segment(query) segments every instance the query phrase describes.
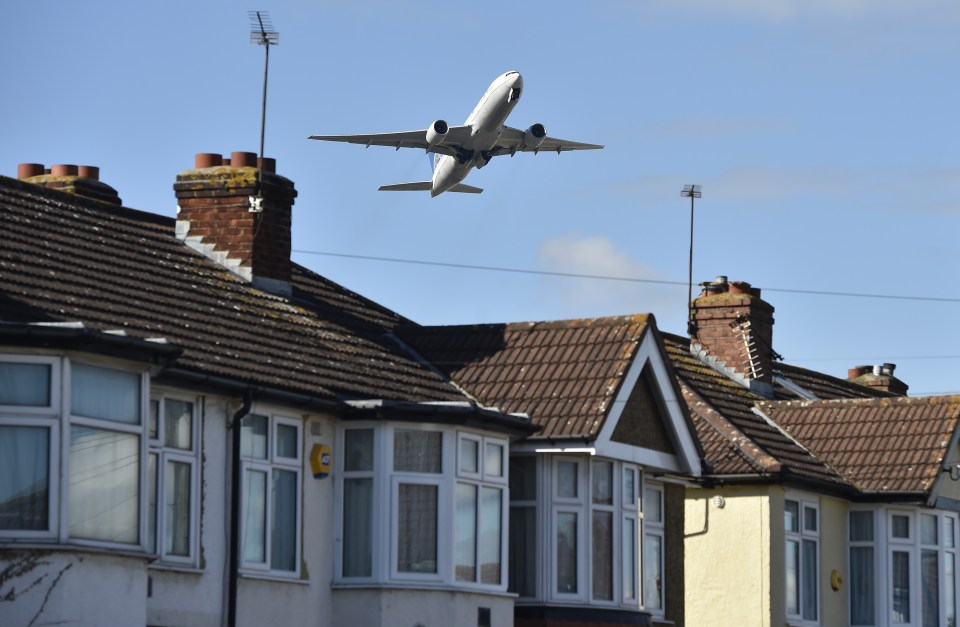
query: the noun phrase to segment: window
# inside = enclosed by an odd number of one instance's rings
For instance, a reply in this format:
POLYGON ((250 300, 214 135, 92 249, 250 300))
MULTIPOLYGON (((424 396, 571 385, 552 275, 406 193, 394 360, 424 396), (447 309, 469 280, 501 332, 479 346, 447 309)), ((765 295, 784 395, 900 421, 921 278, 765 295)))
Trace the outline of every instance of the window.
POLYGON ((636 468, 626 465, 622 470, 623 475, 621 509, 622 531, 621 554, 621 596, 623 604, 636 606, 639 586, 637 557, 639 553, 638 546, 638 506, 640 502, 638 472, 636 468))
POLYGON ((198 465, 197 460, 200 447, 198 435, 199 429, 194 402, 170 397, 162 397, 151 400, 148 434, 148 510, 147 549, 159 554, 161 561, 192 564, 196 562, 196 527, 198 465))
POLYGON ((876 586, 876 556, 874 540, 875 536, 874 511, 851 511, 849 515, 849 533, 850 621, 852 626, 875 626, 876 586))
POLYGON ((784 518, 786 542, 786 604, 788 617, 814 623, 818 621, 819 611, 818 593, 819 589, 819 507, 815 502, 785 499, 784 518))
POLYGON ((337 487, 343 505, 338 513, 340 550, 337 576, 346 582, 394 580, 432 585, 445 583, 468 587, 505 588, 503 562, 506 556, 504 539, 507 441, 499 438, 430 426, 377 424, 368 426, 353 424, 341 430, 338 440, 341 452, 337 487))
POLYGON ((664 557, 663 553, 664 541, 663 492, 662 487, 646 487, 645 492, 643 518, 644 531, 643 580, 643 602, 645 609, 655 612, 662 612, 664 607, 663 594, 663 575, 664 557))
POLYGON ((301 454, 302 446, 300 420, 273 415, 248 414, 241 423, 242 503, 241 521, 243 526, 241 555, 244 568, 289 576, 299 574, 299 565, 301 454))
POLYGON ((510 456, 509 486, 510 490, 509 554, 509 591, 517 594, 522 598, 531 598, 536 596, 537 586, 537 544, 538 540, 537 511, 536 507, 538 490, 537 457, 529 456, 510 456))
POLYGON ((558 457, 553 460, 554 487, 553 492, 553 535, 552 539, 554 564, 553 592, 557 599, 584 599, 581 581, 585 576, 580 573, 583 562, 583 549, 581 535, 584 506, 582 495, 585 489, 580 485, 584 480, 584 459, 558 457))

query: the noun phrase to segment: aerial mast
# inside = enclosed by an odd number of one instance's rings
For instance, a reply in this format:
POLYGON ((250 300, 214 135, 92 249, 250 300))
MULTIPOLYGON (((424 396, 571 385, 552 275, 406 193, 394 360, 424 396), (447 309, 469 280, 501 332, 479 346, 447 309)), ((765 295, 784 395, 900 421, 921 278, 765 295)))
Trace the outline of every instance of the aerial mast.
POLYGON ((692 297, 692 273, 694 233, 694 200, 702 196, 702 185, 693 184, 689 184, 684 186, 681 192, 681 197, 690 197, 690 242, 689 253, 688 276, 688 333, 692 338, 696 333, 695 324, 693 320, 692 297))
POLYGON ((279 34, 273 27, 269 15, 266 11, 248 11, 251 22, 250 43, 265 46, 265 63, 262 101, 260 139, 256 195, 250 198, 250 211, 257 212, 262 211, 262 191, 261 186, 264 155, 265 121, 270 45, 279 45, 279 34))

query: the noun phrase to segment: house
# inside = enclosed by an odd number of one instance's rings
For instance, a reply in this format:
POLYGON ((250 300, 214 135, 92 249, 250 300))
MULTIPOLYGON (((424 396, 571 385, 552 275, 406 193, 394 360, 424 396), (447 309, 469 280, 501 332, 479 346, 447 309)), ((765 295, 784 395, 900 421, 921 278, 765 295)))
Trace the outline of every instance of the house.
POLYGON ((956 625, 958 514, 960 510, 959 396, 907 398, 907 385, 895 377, 893 364, 850 369, 847 380, 777 362, 773 346, 773 309, 750 284, 719 279, 706 283, 691 308, 692 338, 664 334, 665 345, 704 450, 706 471, 695 486, 687 486, 685 501, 685 617, 687 624, 914 626, 956 625))
POLYGON ((652 314, 594 319, 523 323, 401 328, 398 334, 483 404, 530 415, 540 430, 513 444, 510 451, 510 590, 518 595, 515 616, 516 626, 542 627, 592 625, 683 624, 684 598, 684 485, 701 474, 701 450, 652 314))
POLYGON ((296 188, 265 159, 259 172, 255 154, 203 154, 172 183, 180 211, 176 220, 121 206, 118 192, 100 180, 96 167, 21 165, 17 179, 0 177, 0 447, 0 624, 155 625, 511 625, 514 602, 507 590, 508 456, 510 443, 537 430, 528 417, 482 406, 398 340, 394 331, 410 321, 290 261, 290 219, 296 188))

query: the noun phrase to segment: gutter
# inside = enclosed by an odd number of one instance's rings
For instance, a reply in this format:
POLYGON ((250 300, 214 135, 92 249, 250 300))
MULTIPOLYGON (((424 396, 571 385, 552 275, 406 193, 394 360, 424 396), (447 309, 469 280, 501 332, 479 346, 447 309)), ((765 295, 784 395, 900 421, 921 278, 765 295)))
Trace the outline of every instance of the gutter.
POLYGON ((243 404, 234 415, 231 425, 232 432, 231 451, 231 492, 229 530, 230 538, 228 551, 229 563, 228 598, 227 603, 227 627, 236 627, 237 592, 239 571, 240 533, 240 496, 241 462, 240 458, 241 448, 241 420, 251 411, 253 399, 253 391, 249 388, 244 393, 243 404))

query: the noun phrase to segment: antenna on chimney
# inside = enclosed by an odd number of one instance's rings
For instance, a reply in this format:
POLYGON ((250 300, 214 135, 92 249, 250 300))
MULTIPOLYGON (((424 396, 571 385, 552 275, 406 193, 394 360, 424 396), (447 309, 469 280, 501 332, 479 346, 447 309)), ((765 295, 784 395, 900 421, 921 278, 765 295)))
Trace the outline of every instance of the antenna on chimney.
POLYGON ((266 11, 248 11, 251 22, 251 43, 265 46, 265 68, 264 73, 259 154, 257 176, 256 195, 249 198, 251 212, 263 212, 261 183, 264 158, 265 115, 267 96, 267 85, 269 61, 269 53, 270 45, 279 45, 279 34, 273 27, 269 15, 266 11))
POLYGON ((689 197, 691 202, 690 209, 690 244, 689 255, 688 278, 688 335, 693 338, 697 332, 693 319, 692 302, 692 277, 694 222, 694 199, 702 196, 702 185, 689 184, 684 186, 681 192, 681 197, 689 197))

